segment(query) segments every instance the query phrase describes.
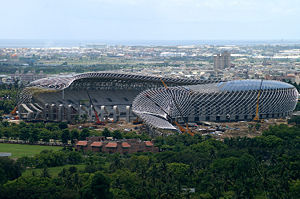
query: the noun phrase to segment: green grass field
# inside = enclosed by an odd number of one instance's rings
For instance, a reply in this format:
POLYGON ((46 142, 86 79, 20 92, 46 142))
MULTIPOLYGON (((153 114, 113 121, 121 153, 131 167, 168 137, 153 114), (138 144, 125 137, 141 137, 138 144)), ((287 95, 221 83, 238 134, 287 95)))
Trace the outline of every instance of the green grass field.
MULTIPOLYGON (((58 173, 60 173, 64 167, 65 168, 67 169, 72 166, 73 166, 77 168, 78 170, 82 170, 84 169, 86 165, 80 164, 78 165, 67 165, 55 167, 52 167, 48 168, 49 173, 51 177, 57 177, 58 173)), ((37 168, 35 169, 26 169, 26 171, 22 173, 23 178, 24 176, 32 176, 33 171, 37 176, 41 175, 43 169, 37 168)))
POLYGON ((17 158, 25 156, 34 156, 34 155, 39 153, 44 150, 51 150, 56 151, 62 149, 62 147, 54 146, 48 146, 32 145, 14 144, 12 144, 0 143, 0 152, 5 152, 12 153, 12 158, 17 158))

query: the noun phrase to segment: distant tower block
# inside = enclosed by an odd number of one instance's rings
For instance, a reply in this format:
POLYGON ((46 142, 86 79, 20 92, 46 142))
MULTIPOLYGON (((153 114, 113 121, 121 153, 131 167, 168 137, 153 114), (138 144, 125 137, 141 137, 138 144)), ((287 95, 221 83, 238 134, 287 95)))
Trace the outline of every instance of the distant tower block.
POLYGON ((231 65, 231 55, 228 51, 224 51, 222 54, 218 54, 214 56, 214 70, 218 70, 226 68, 229 68, 231 65))

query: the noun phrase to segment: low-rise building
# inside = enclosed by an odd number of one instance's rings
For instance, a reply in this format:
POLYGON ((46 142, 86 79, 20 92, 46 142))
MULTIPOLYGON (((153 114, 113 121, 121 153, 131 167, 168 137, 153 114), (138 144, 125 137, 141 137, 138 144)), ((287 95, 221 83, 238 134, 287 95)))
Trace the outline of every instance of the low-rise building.
POLYGON ((142 141, 138 139, 129 139, 113 140, 109 140, 104 137, 99 136, 101 137, 89 137, 85 140, 81 141, 76 141, 75 144, 75 150, 80 151, 91 151, 95 152, 114 153, 119 153, 123 154, 126 153, 147 152, 152 152, 154 153, 159 151, 158 147, 155 147, 153 141, 142 141))

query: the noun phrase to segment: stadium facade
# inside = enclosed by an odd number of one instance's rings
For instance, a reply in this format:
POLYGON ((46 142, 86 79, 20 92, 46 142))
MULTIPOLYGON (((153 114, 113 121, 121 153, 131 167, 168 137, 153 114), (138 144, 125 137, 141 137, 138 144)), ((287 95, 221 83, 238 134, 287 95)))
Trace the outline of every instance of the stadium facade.
MULTIPOLYGON (((84 118, 88 121, 96 121, 94 107, 101 121, 105 121, 109 118, 113 118, 114 121, 118 121, 121 117, 128 121, 135 120, 136 116, 131 112, 132 103, 135 97, 142 91, 152 88, 158 88, 162 86, 161 79, 157 77, 140 75, 104 72, 96 72, 92 73, 87 73, 71 76, 61 76, 36 80, 29 84, 22 92, 19 98, 18 107, 19 117, 24 120, 31 121, 64 121, 73 122, 79 118, 84 118)), ((199 84, 208 83, 208 81, 202 80, 184 79, 162 78, 169 86, 177 86, 199 84)))
POLYGON ((139 94, 135 99, 133 103, 133 112, 145 121, 150 126, 161 129, 175 129, 170 120, 180 120, 192 122, 203 121, 224 122, 253 120, 256 115, 257 103, 259 110, 259 119, 276 118, 281 118, 290 115, 295 108, 298 100, 298 93, 295 87, 287 83, 277 81, 265 80, 235 80, 224 82, 197 85, 181 86, 178 87, 150 89, 139 94), (260 91, 260 97, 257 96, 260 91))
POLYGON ((256 113, 257 97, 260 91, 259 108, 259 115, 261 119, 272 118, 278 118, 285 117, 291 114, 295 107, 298 99, 298 93, 295 87, 289 84, 277 81, 263 80, 238 80, 223 82, 215 82, 203 80, 168 78, 161 78, 169 87, 168 89, 164 88, 160 78, 151 76, 127 74, 104 72, 98 73, 87 73, 71 76, 62 76, 51 78, 45 78, 33 82, 26 88, 22 92, 18 105, 18 112, 21 119, 29 121, 39 120, 50 121, 66 121, 73 122, 80 118, 84 118, 88 121, 95 121, 95 112, 92 110, 95 108, 102 122, 111 117, 115 122, 122 118, 129 122, 136 119, 137 116, 142 119, 145 123, 152 127, 162 129, 175 129, 170 120, 183 120, 191 122, 204 121, 213 121, 217 122, 228 121, 253 120, 256 113))

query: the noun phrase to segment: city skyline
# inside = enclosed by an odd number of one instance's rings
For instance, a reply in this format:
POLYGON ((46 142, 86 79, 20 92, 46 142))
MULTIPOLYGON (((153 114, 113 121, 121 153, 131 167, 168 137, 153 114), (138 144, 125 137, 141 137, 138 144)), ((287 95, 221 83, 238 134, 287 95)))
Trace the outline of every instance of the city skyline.
POLYGON ((103 0, 47 1, 30 0, 26 1, 15 0, 11 2, 10 1, 2 2, 0 17, 5 20, 2 21, 2 30, 0 34, 0 39, 42 39, 55 40, 60 39, 83 40, 283 40, 299 40, 300 28, 295 25, 300 17, 300 2, 295 0, 278 0, 272 1, 268 0, 260 1, 256 0, 252 1, 232 0, 204 0, 200 1, 192 0, 156 0, 152 1, 142 0, 114 0, 116 1, 103 0))

